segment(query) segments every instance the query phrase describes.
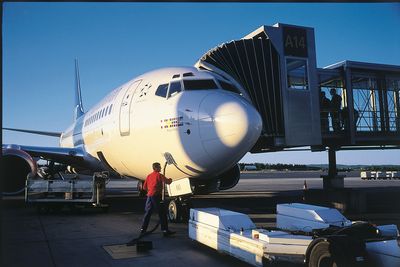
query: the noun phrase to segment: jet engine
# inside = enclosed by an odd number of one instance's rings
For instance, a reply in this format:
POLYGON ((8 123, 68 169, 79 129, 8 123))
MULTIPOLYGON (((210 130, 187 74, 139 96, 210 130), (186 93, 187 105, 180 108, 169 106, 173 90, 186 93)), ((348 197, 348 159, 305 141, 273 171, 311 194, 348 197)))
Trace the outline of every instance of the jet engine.
POLYGON ((223 173, 219 176, 220 186, 219 184, 219 189, 221 190, 225 190, 233 188, 238 182, 240 178, 240 169, 239 165, 235 165, 235 166, 223 173))
POLYGON ((7 193, 16 192, 24 188, 26 179, 28 174, 36 175, 37 171, 37 164, 35 160, 26 152, 22 150, 17 146, 10 146, 2 150, 3 156, 2 158, 3 162, 3 174, 2 191, 7 193))

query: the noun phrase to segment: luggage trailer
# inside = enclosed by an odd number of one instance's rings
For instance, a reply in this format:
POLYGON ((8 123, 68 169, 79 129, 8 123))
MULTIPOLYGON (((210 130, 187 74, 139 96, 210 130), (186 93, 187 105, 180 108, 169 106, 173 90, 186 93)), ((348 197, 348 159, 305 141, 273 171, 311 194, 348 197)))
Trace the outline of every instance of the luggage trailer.
POLYGON ((323 266, 371 266, 400 267, 400 255, 399 232, 396 225, 389 225, 375 226, 365 222, 356 222, 348 220, 336 209, 299 203, 277 204, 277 227, 273 229, 257 228, 248 215, 218 208, 199 208, 190 210, 189 227, 189 237, 220 252, 228 254, 255 266, 262 266, 279 261, 305 264, 310 267, 323 266))
POLYGON ((109 180, 109 176, 108 172, 95 172, 91 178, 83 178, 76 175, 58 173, 59 178, 57 179, 54 177, 50 179, 45 179, 37 176, 33 177, 28 176, 26 181, 25 192, 25 202, 31 204, 37 205, 38 209, 45 208, 62 208, 63 205, 77 206, 86 206, 100 208, 105 211, 108 209, 108 205, 101 202, 105 199, 106 185, 109 180))

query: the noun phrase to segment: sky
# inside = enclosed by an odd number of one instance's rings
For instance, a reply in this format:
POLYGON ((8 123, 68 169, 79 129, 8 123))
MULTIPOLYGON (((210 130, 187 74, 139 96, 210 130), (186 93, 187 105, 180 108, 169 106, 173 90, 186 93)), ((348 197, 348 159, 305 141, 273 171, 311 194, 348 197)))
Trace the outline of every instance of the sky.
MULTIPOLYGON (((366 3, 360 4, 338 3, 319 3, 315 4, 279 3, 110 3, 3 3, 2 31, 3 35, 2 89, 3 127, 8 127, 50 131, 64 131, 73 121, 74 81, 74 58, 79 59, 83 104, 86 111, 101 99, 111 90, 139 75, 158 68, 173 66, 191 66, 208 50, 224 42, 241 38, 262 25, 272 25, 278 22, 315 28, 317 61, 318 68, 344 60, 400 65, 400 3, 366 3)), ((287 163, 304 164, 327 163, 327 152, 276 152, 252 155, 248 153, 240 162, 287 163)), ((345 151, 337 153, 337 162, 341 164, 400 164, 400 150, 374 150, 370 151, 345 151)), ((3 131, 3 143, 43 146, 58 146, 57 138, 3 131)))

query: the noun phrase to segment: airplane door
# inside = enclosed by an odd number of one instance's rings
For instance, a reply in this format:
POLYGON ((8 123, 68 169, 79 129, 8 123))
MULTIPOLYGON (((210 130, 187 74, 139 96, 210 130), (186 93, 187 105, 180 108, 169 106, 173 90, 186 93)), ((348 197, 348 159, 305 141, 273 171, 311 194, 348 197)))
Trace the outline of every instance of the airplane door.
POLYGON ((120 113, 120 135, 122 136, 126 136, 130 134, 130 109, 132 101, 133 96, 135 92, 141 81, 141 80, 132 83, 126 91, 121 102, 120 113))

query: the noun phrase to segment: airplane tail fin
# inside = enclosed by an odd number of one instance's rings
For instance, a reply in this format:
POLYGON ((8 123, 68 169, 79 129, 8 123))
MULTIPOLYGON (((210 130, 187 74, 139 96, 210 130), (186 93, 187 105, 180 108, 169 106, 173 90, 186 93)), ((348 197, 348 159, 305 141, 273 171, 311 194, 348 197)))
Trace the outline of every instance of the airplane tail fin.
POLYGON ((84 111, 82 103, 81 90, 80 83, 79 70, 78 61, 79 60, 75 59, 75 99, 74 116, 74 120, 76 120, 85 113, 84 112, 84 111))

